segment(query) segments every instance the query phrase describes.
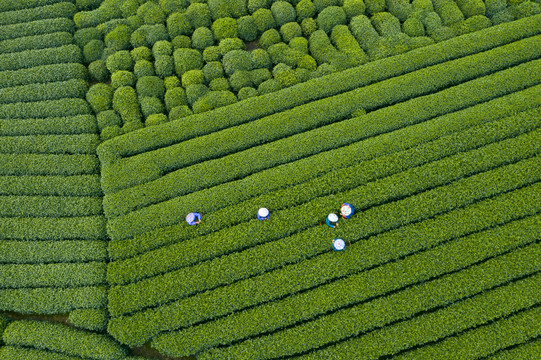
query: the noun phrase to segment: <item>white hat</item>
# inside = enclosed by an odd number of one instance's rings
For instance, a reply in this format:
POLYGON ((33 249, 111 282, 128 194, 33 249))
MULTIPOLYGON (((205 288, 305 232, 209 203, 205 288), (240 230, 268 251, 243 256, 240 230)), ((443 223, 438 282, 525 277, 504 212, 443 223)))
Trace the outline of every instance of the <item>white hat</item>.
POLYGON ((338 216, 336 214, 332 213, 328 215, 328 217, 329 221, 333 222, 337 222, 338 220, 338 216))
POLYGON ((189 213, 186 217, 186 221, 189 223, 193 222, 195 219, 195 214, 193 213, 189 213))
POLYGON ((341 207, 341 211, 345 216, 349 216, 351 213, 351 207, 347 205, 345 205, 341 207))
POLYGON ((260 208, 258 211, 258 215, 263 218, 268 216, 269 214, 269 213, 268 209, 264 208, 260 208))
POLYGON ((334 241, 333 245, 336 250, 343 250, 345 247, 345 243, 343 239, 342 239, 336 238, 338 239, 334 239, 334 241))

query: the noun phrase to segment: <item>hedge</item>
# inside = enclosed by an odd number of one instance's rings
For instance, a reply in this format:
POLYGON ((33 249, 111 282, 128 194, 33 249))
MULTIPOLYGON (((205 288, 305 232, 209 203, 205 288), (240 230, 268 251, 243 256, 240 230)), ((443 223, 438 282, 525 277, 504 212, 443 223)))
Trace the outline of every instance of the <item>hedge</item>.
POLYGON ((77 217, 72 217, 55 218, 41 217, 0 217, 0 223, 3 228, 3 235, 7 238, 13 240, 42 240, 81 239, 96 240, 105 238, 105 219, 101 216, 81 216, 77 217))
POLYGON ((94 154, 96 148, 99 143, 99 139, 96 134, 72 134, 68 135, 33 135, 2 137, 0 139, 0 153, 22 153, 29 154, 33 153, 50 154, 94 154))
POLYGON ((425 358, 435 358, 449 354, 453 354, 453 358, 457 359, 461 357, 474 356, 478 357, 491 355, 510 346, 514 346, 524 342, 540 336, 539 327, 534 325, 541 323, 541 308, 538 306, 533 308, 494 322, 470 330, 456 336, 443 339, 440 343, 425 346, 419 349, 414 349, 398 356, 396 358, 400 360, 420 358, 421 355, 425 358))
POLYGON ((0 119, 0 136, 19 136, 42 135, 64 135, 87 134, 93 134, 97 132, 95 118, 91 115, 79 115, 71 117, 63 117, 36 119, 0 119))
POLYGON ((371 359, 386 355, 390 355, 417 345, 446 337, 530 307, 540 300, 540 294, 533 289, 541 285, 541 278, 539 274, 523 279, 524 275, 530 275, 539 268, 533 264, 529 266, 522 263, 532 261, 532 254, 540 254, 538 245, 533 245, 495 260, 400 292, 371 302, 330 314, 296 327, 226 348, 216 349, 200 355, 199 359, 267 359, 288 354, 293 354, 336 342, 348 337, 354 338, 309 355, 304 358, 334 358, 338 356, 359 359, 371 359), (502 265, 511 270, 502 272, 502 265), (409 301, 414 297, 416 302, 409 301))
MULTIPOLYGON (((140 187, 105 196, 103 205, 105 213, 110 219, 110 225, 114 221, 113 217, 172 198, 179 184, 175 182, 162 181, 157 184, 150 184, 140 187), (140 198, 140 191, 146 188, 146 194, 155 194, 155 185, 158 185, 162 192, 161 196, 151 197, 144 199, 140 198)), ((248 198, 237 194, 263 194, 267 188, 269 192, 292 183, 286 181, 282 186, 282 181, 276 183, 282 177, 278 171, 275 175, 273 170, 267 170, 260 174, 251 176, 240 182, 220 187, 219 194, 211 201, 203 201, 199 200, 192 204, 215 204, 217 199, 232 199, 240 201, 246 200, 248 198), (237 186, 247 186, 252 180, 266 185, 253 189, 249 192, 237 190, 237 186)), ((301 169, 320 169, 325 172, 354 164, 347 160, 350 156, 349 152, 354 152, 357 157, 365 160, 371 158, 363 148, 362 143, 358 143, 335 152, 341 155, 333 156, 331 152, 319 154, 315 157, 300 161, 301 169), (336 163, 336 167, 329 166, 336 163)), ((417 108, 425 108, 427 103, 442 104, 441 100, 437 100, 436 95, 427 98, 409 102, 408 106, 396 106, 387 110, 381 110, 365 115, 364 119, 353 119, 348 122, 357 125, 351 127, 358 129, 365 128, 369 131, 368 124, 378 124, 377 119, 384 117, 389 119, 389 124, 396 122, 400 123, 407 114, 413 114, 417 108)), ((448 115, 443 118, 450 130, 456 128, 455 123, 449 123, 449 119, 457 118, 459 123, 472 124, 471 120, 467 120, 469 116, 476 118, 480 121, 489 121, 492 115, 497 116, 505 116, 516 107, 509 108, 505 103, 507 96, 500 100, 491 102, 486 105, 475 107, 468 111, 448 115), (494 112, 493 107, 499 108, 498 112, 494 112)), ((539 106, 539 87, 535 87, 525 93, 521 92, 509 97, 516 101, 517 97, 524 96, 524 101, 513 102, 518 109, 522 109, 529 104, 539 106)), ((376 156, 397 147, 383 137, 366 140, 371 146, 380 149, 371 156, 376 156), (377 145, 379 141, 386 141, 384 148, 377 145)), ((411 122, 421 123, 412 128, 431 126, 432 121, 423 126, 423 121, 437 116, 441 116, 443 112, 434 112, 430 113, 418 113, 417 117, 411 118, 411 122)), ((294 161, 291 165, 285 165, 284 171, 296 174, 289 178, 298 179, 311 179, 304 173, 311 174, 315 172, 294 171, 299 168, 294 161)), ((277 143, 277 150, 281 144, 291 144, 282 148, 297 149, 298 139, 294 137, 277 143)), ((407 126, 393 126, 393 130, 402 129, 398 134, 404 133, 411 137, 407 130, 407 126)), ((306 144, 306 146, 314 146, 323 142, 325 138, 316 138, 314 143, 306 144)), ((375 133, 370 132, 365 134, 353 142, 368 138, 375 133)), ((209 193, 202 193, 201 195, 193 194, 190 198, 202 196, 204 200, 209 193)), ((119 234, 110 233, 115 241, 119 234)), ((222 207, 217 205, 209 208, 214 210, 222 207)), ((376 133, 385 133, 389 132, 382 129, 376 133)), ((352 130, 348 129, 339 133, 344 134, 352 130)), ((125 236, 129 236, 130 232, 126 229, 125 236)), ((444 98, 447 93, 443 92, 440 96, 444 98)), ((400 141, 405 143, 405 137, 400 141)), ((305 145, 304 141, 299 143, 305 145)), ((411 143, 411 139, 406 142, 411 143)))
POLYGON ((487 357, 487 359, 494 360, 511 360, 519 358, 525 358, 523 359, 534 358, 541 350, 541 339, 537 338, 536 339, 532 339, 528 342, 524 343, 517 347, 512 347, 510 348, 487 357))
POLYGON ((98 175, 75 175, 67 177, 61 175, 59 176, 46 175, 42 176, 26 175, 20 176, 0 176, 0 194, 5 195, 26 195, 31 196, 35 195, 66 196, 102 196, 102 193, 98 175))
POLYGON ((79 308, 97 308, 106 306, 107 300, 107 287, 97 286, 90 287, 70 288, 47 288, 25 289, 0 289, 0 310, 17 312, 23 314, 63 314, 79 308))
MULTIPOLYGON (((159 350, 170 355, 180 356, 193 354, 218 345, 225 345, 263 333, 274 331, 299 322, 310 320, 317 316, 361 303, 373 298, 383 296, 390 292, 406 288, 432 278, 439 278, 447 274, 459 271, 471 265, 502 254, 518 246, 523 246, 535 240, 535 236, 516 226, 523 223, 529 225, 528 230, 533 224, 530 217, 526 221, 522 220, 506 224, 498 228, 498 240, 492 243, 491 238, 497 231, 490 230, 460 238, 452 242, 446 243, 426 251, 418 252, 409 257, 388 263, 364 272, 354 274, 303 293, 291 296, 281 300, 264 304, 211 322, 158 336, 153 341, 153 346, 159 350), (266 320, 260 321, 252 321, 257 318, 266 320), (524 235, 517 238, 518 234, 524 235)), ((340 266, 338 260, 331 266, 340 266)))
POLYGON ((101 199, 98 197, 71 197, 57 196, 53 197, 49 196, 4 196, 0 198, 0 204, 7 207, 2 207, 0 211, 0 216, 11 217, 30 217, 34 216, 53 217, 85 216, 96 215, 101 215, 102 211, 101 206, 101 199))
POLYGON ((9 346, 0 347, 0 359, 3 360, 21 359, 30 360, 84 360, 83 358, 70 356, 58 353, 41 350, 30 348, 25 348, 9 346))
POLYGON ((391 59, 385 59, 367 64, 361 67, 344 71, 325 78, 316 79, 277 93, 242 102, 229 108, 218 109, 212 113, 193 116, 191 124, 172 123, 119 138, 102 145, 99 151, 102 161, 107 162, 122 155, 137 153, 167 145, 234 125, 249 121, 311 101, 344 92, 430 65, 436 64, 446 60, 468 55, 493 48, 535 34, 539 26, 534 24, 541 22, 541 16, 534 16, 510 23, 506 23, 450 40, 444 44, 439 44, 417 49, 391 59), (159 140, 151 141, 147 132, 155 133, 160 130, 159 140), (116 148, 115 152, 107 151, 108 147, 116 148), (235 113, 235 119, 230 115, 235 113), (176 134, 183 134, 181 138, 176 134))
MULTIPOLYGON (((295 148, 290 161, 305 156, 299 149, 307 150, 310 154, 344 145, 353 140, 353 134, 359 131, 357 125, 337 140, 336 135, 331 142, 314 140, 321 135, 330 136, 329 131, 340 132, 357 120, 347 120, 325 127, 320 127, 345 117, 358 107, 369 110, 430 93, 440 89, 518 63, 520 57, 536 57, 527 51, 528 40, 516 43, 462 59, 438 65, 337 96, 315 102, 240 126, 203 136, 175 145, 125 159, 114 166, 103 168, 102 183, 105 193, 110 193, 159 178, 166 174, 170 175, 154 182, 153 186, 167 179, 185 177, 181 183, 187 188, 177 187, 175 194, 181 195, 236 178, 285 162, 284 150, 280 151, 280 162, 255 155, 280 145, 284 142, 276 142, 239 153, 251 145, 257 145, 296 134, 306 142, 307 136, 301 132, 314 129, 308 139, 314 146, 295 148), (203 173, 198 171, 196 183, 189 179, 193 171, 216 166, 229 158, 203 163, 199 163, 207 159, 229 154, 234 158, 250 159, 250 164, 210 178, 201 178, 203 173), (146 174, 136 179, 119 172, 119 168, 132 174, 133 169, 146 169, 146 174), (213 144, 224 142, 219 151, 200 145, 212 140, 213 144), (274 125, 279 118, 283 126, 277 129, 274 125), (191 165, 190 171, 175 171, 191 165), (512 49, 516 46, 523 49, 516 52, 512 49), (394 90, 398 87, 405 90, 399 93, 394 90), (325 148, 315 149, 327 143, 325 148), (428 83, 422 79, 432 79, 428 83), (249 134, 248 138, 241 134, 249 134), (480 64, 488 66, 483 68, 480 64)), ((535 60, 530 62, 444 90, 444 94, 453 92, 454 98, 445 103, 446 112, 483 101, 536 84, 540 80, 528 74, 541 65, 541 61, 535 60)), ((295 138, 291 138, 285 142, 292 142, 295 138)))
POLYGON ((67 99, 45 101, 26 103, 17 103, 0 105, 0 118, 7 119, 24 119, 40 117, 46 118, 55 117, 66 117, 71 116, 91 114, 91 109, 85 99, 75 99, 65 98, 67 99))
POLYGON ((5 40, 0 42, 0 54, 4 54, 18 52, 28 50, 33 50, 44 49, 63 46, 73 44, 73 36, 67 32, 54 32, 54 33, 24 37, 15 39, 5 40))
POLYGON ((105 285, 106 269, 106 263, 102 262, 88 262, 86 263, 71 263, 49 264, 4 264, 0 265, 0 288, 58 287, 66 287, 96 285, 105 285))
POLYGON ((109 316, 106 309, 77 309, 69 313, 69 321, 73 326, 93 331, 102 331, 106 330, 109 316))
POLYGON ((0 5, 0 12, 20 10, 24 10, 24 9, 43 6, 50 5, 66 1, 67 0, 28 0, 21 2, 18 0, 4 0, 0 5))
POLYGON ((29 320, 21 320, 10 323, 4 334, 4 340, 7 345, 30 347, 58 352, 73 356, 99 360, 122 360, 127 355, 127 351, 112 339, 106 335, 93 333, 73 328, 63 324, 29 320))
POLYGON ((42 263, 51 263, 56 262, 60 263, 98 261, 107 262, 107 244, 101 240, 94 241, 82 240, 64 240, 42 241, 23 241, 3 240, 0 244, 0 262, 15 264, 33 263, 37 264, 42 263))
POLYGON ((68 2, 60 2, 55 4, 32 8, 21 9, 13 11, 3 12, 0 13, 0 25, 6 25, 29 22, 39 20, 59 18, 65 18, 72 19, 76 12, 76 8, 75 4, 68 2))
MULTIPOLYGON (((352 34, 360 45, 364 51, 371 53, 379 43, 380 37, 378 33, 372 25, 371 21, 366 15, 360 15, 353 18, 350 22, 349 27, 352 34)), ((440 49, 444 52, 446 50, 440 49)))
MULTIPOLYGON (((233 311, 246 308, 306 289, 312 288, 338 278, 383 264, 462 236, 487 229, 529 215, 535 215, 539 208, 529 201, 530 208, 524 208, 517 213, 514 209, 522 207, 521 201, 536 189, 508 194, 438 216, 429 220, 408 225, 370 238, 349 248, 345 259, 338 260, 326 245, 327 252, 323 255, 239 282, 159 307, 123 317, 112 319, 109 324, 109 332, 121 341, 139 341, 165 330, 171 330, 188 326, 206 319, 228 314, 233 311), (333 266, 334 272, 321 272, 327 266, 333 266), (396 238, 403 239, 405 243, 398 247, 396 242, 396 238), (486 213, 493 213, 495 217, 487 217, 486 213), (444 234, 434 229, 445 229, 444 234), (340 266, 335 265, 340 261, 340 266)), ((366 237, 365 233, 357 232, 348 236, 352 239, 366 237)), ((527 220, 531 228, 532 221, 527 220)))
POLYGON ((0 89, 24 85, 42 83, 46 83, 66 81, 72 79, 77 79, 88 80, 88 72, 84 65, 77 63, 67 63, 63 64, 58 64, 38 66, 26 69, 0 71, 0 89))
POLYGON ((76 13, 73 18, 73 21, 78 28, 82 28, 95 27, 99 25, 107 22, 111 20, 121 18, 122 14, 120 8, 121 0, 113 0, 111 1, 104 1, 99 8, 91 11, 81 11, 76 13))
POLYGON ((69 63, 82 63, 83 60, 81 51, 77 45, 72 44, 55 48, 51 48, 35 50, 28 50, 19 52, 0 55, 0 71, 24 69, 42 65, 69 63))
POLYGON ((84 98, 88 89, 88 85, 86 80, 78 79, 67 80, 67 81, 32 84, 0 89, 0 104, 6 104, 20 102, 42 101, 49 100, 55 100, 67 98, 84 98))
POLYGON ((401 33, 401 25, 399 20, 391 14, 387 12, 382 12, 374 15, 371 19, 372 24, 376 30, 381 36, 388 37, 396 36, 401 33))
MULTIPOLYGON (((314 242, 313 239, 325 237, 325 227, 317 226, 319 221, 318 214, 326 214, 325 210, 340 202, 340 199, 350 199, 354 202, 366 195, 363 188, 357 188, 350 191, 326 197, 312 204, 305 204, 302 209, 307 211, 298 217, 299 228, 289 227, 273 231, 274 223, 264 226, 245 226, 246 230, 228 239, 238 246, 226 244, 228 252, 241 250, 259 242, 270 241, 264 244, 250 248, 245 251, 225 256, 134 283, 123 286, 112 286, 109 291, 108 308, 112 315, 116 316, 140 310, 150 306, 156 306, 220 286, 244 279, 293 263, 315 256, 329 249, 328 243, 314 242), (239 239, 252 242, 239 242, 239 239), (313 227, 302 231, 311 225, 313 227), (215 272, 218 267, 221 271, 215 272)), ((538 181, 539 176, 532 167, 538 165, 540 159, 524 161, 475 175, 435 189, 407 198, 365 210, 359 223, 348 222, 348 226, 342 226, 336 235, 345 234, 352 236, 352 225, 356 225, 355 231, 366 236, 378 234, 413 222, 417 222, 501 193, 538 181), (489 181, 495 182, 495 178, 500 182, 489 187, 484 185, 489 181)), ((281 218, 291 219, 291 213, 287 213, 288 217, 281 218)))
POLYGON ((46 34, 57 32, 64 32, 73 33, 75 29, 74 23, 71 19, 63 18, 56 18, 54 19, 48 19, 9 25, 3 25, 0 29, 0 41, 3 40, 13 39, 22 37, 46 34))
MULTIPOLYGON (((243 247, 261 242, 263 238, 270 239, 277 239, 292 232, 307 228, 309 222, 312 226, 318 223, 317 215, 310 221, 289 227, 284 235, 284 230, 278 225, 270 225, 265 227, 266 237, 258 232, 260 227, 257 222, 240 222, 248 220, 242 211, 235 220, 229 216, 220 222, 236 221, 239 225, 206 236, 205 244, 212 244, 212 250, 203 244, 181 258, 170 258, 170 253, 177 253, 187 246, 185 241, 144 254, 140 256, 121 261, 109 263, 108 281, 112 284, 125 283, 160 274, 186 266, 237 250, 239 245, 230 244, 229 239, 243 237, 242 241, 235 241, 243 247), (250 235, 259 234, 251 240, 250 235)), ((353 166, 340 171, 333 172, 315 180, 272 195, 285 199, 296 199, 289 207, 301 206, 296 212, 306 211, 311 214, 310 207, 321 208, 328 200, 324 197, 331 195, 332 190, 337 194, 362 185, 366 186, 366 193, 372 195, 364 195, 368 206, 374 206, 381 202, 390 200, 372 188, 390 188, 391 184, 398 183, 408 176, 416 178, 417 171, 425 171, 425 176, 429 178, 430 171, 440 165, 442 174, 433 184, 427 180, 421 185, 427 188, 437 186, 456 178, 461 172, 453 167, 460 162, 481 153, 486 152, 485 157, 496 153, 495 147, 507 156, 506 160, 510 161, 509 146, 521 148, 532 146, 532 140, 537 137, 524 136, 528 141, 524 141, 524 145, 512 140, 483 148, 483 151, 457 155, 450 159, 440 160, 436 163, 427 165, 400 173, 381 179, 374 183, 366 184, 366 180, 362 178, 349 181, 343 186, 329 186, 334 178, 344 178, 360 171, 366 171, 366 165, 353 166), (313 196, 312 200, 302 193, 308 189, 312 189, 313 196), (448 167, 452 170, 445 172, 448 167), (444 175, 450 176, 449 180, 444 175)), ((290 211, 284 201, 275 201, 270 203, 276 210, 275 218, 287 218, 286 214, 290 211)), ((417 187, 409 193, 394 185, 395 190, 400 196, 388 190, 386 195, 395 198, 401 197, 423 190, 417 187)), ((483 161, 476 165, 486 170, 487 166, 483 161)), ((230 209, 229 214, 237 213, 234 209, 230 209)), ((119 225, 113 220, 113 225, 119 225)), ((187 240, 189 244, 196 240, 191 241, 187 240)), ((525 157, 528 152, 524 150, 525 157)), ((151 222, 146 219, 144 223, 151 222)), ((199 238, 196 243, 201 243, 199 238)), ((406 154, 400 154, 402 158, 406 154)))

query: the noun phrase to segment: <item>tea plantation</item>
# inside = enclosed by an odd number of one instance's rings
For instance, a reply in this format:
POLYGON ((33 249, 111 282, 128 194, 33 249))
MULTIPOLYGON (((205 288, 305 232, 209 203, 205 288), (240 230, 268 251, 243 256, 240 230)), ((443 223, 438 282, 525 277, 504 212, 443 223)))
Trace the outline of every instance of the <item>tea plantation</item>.
POLYGON ((0 360, 196 360, 435 359, 533 360, 541 358, 541 2, 537 0, 1 0, 0 5, 0 360), (354 214, 339 219, 336 228, 326 226, 327 214, 340 213, 343 202, 354 206, 354 214), (200 212, 201 222, 190 227, 187 213, 200 212), (346 249, 333 252, 333 238, 345 240, 346 249), (260 207, 270 210, 269 220, 257 220, 260 207))

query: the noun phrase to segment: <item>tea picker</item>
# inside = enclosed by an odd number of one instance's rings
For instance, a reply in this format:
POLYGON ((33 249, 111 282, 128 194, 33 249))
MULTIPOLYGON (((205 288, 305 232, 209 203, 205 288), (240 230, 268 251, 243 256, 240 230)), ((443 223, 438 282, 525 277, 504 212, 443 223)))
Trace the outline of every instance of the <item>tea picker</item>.
POLYGON ((186 222, 190 225, 195 225, 200 223, 201 221, 201 214, 199 213, 189 213, 186 217, 186 222))
POLYGON ((337 226, 338 224, 338 220, 339 220, 337 215, 333 213, 332 213, 327 216, 326 223, 329 227, 333 228, 337 226))
POLYGON ((342 251, 346 248, 346 244, 344 240, 339 238, 337 238, 332 240, 332 247, 334 251, 342 251))
POLYGON ((348 203, 343 203, 341 207, 341 210, 340 215, 345 219, 349 219, 354 212, 354 208, 348 203))
POLYGON ((260 220, 268 220, 270 215, 269 212, 269 210, 265 208, 260 208, 257 213, 257 219, 260 220))

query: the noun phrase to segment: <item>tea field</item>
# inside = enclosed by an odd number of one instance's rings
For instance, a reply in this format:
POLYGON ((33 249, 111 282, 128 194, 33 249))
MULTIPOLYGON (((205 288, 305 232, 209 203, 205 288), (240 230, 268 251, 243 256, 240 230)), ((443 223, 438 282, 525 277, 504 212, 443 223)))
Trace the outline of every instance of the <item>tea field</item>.
POLYGON ((431 359, 536 360, 541 355, 541 2, 528 0, 4 0, 0 2, 0 360, 136 360, 431 359), (338 213, 346 201, 356 210, 332 229, 325 223, 328 213, 338 213), (340 237, 347 245, 344 251, 333 251, 332 240, 340 237), (189 226, 186 214, 200 212, 201 223, 189 226), (262 206, 270 211, 269 219, 261 222, 256 216, 262 206))

